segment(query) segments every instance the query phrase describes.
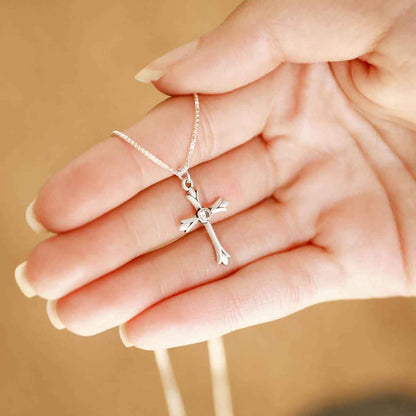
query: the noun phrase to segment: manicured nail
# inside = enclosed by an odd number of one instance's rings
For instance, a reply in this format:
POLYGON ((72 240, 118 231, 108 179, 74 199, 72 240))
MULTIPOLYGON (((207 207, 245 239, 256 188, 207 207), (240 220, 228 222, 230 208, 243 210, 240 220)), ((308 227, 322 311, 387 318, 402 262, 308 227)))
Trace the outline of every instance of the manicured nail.
POLYGON ((158 58, 143 69, 135 75, 135 79, 141 82, 147 83, 158 80, 167 73, 170 68, 183 60, 196 50, 199 42, 199 38, 195 40, 190 42, 177 48, 158 58))
POLYGON ((152 69, 147 67, 145 67, 145 68, 135 75, 135 79, 140 82, 147 83, 158 80, 164 75, 165 71, 152 69))
POLYGON ((15 279, 18 286, 24 295, 29 298, 36 296, 36 293, 29 281, 27 277, 26 270, 26 266, 27 262, 25 261, 16 267, 15 272, 15 279))
POLYGON ((128 339, 126 333, 126 324, 123 324, 119 326, 119 334, 122 341, 126 348, 127 347, 132 347, 133 345, 128 339))
POLYGON ((57 313, 57 301, 55 300, 48 300, 47 303, 47 314, 51 322, 56 329, 61 330, 65 328, 65 326, 60 319, 57 313))
POLYGON ((48 232, 48 231, 39 221, 36 217, 34 213, 34 207, 36 200, 33 200, 29 205, 26 210, 26 220, 29 226, 35 233, 39 234, 43 234, 48 232))

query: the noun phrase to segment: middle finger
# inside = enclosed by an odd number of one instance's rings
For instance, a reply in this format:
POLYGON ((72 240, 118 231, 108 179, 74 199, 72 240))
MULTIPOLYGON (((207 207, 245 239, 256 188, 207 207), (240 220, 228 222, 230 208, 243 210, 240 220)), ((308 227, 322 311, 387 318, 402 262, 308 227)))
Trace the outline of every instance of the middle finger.
MULTIPOLYGON (((26 269, 28 279, 38 295, 47 299, 57 299, 103 275, 112 271, 140 255, 152 250, 177 238, 181 235, 178 229, 181 219, 189 218, 196 212, 187 200, 177 178, 171 177, 145 190, 126 203, 100 218, 80 228, 54 237, 39 244, 29 256, 26 269)), ((262 139, 256 138, 246 144, 211 161, 193 168, 191 172, 196 188, 200 190, 205 207, 219 197, 231 201, 227 212, 213 218, 214 222, 239 212, 270 196, 274 188, 274 167, 262 139)))

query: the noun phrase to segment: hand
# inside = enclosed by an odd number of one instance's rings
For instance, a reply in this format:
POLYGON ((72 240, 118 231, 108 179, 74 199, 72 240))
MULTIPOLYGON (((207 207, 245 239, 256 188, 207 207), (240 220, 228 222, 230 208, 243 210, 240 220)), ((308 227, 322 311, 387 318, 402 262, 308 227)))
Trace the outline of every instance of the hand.
POLYGON ((240 328, 279 318, 319 302, 341 299, 415 295, 416 268, 416 3, 412 1, 393 1, 265 0, 244 2, 222 25, 206 36, 159 59, 136 76, 143 81, 152 80, 161 91, 174 95, 151 111, 142 121, 124 131, 173 167, 182 165, 189 143, 193 119, 192 91, 201 92, 201 132, 190 173, 207 206, 220 196, 230 201, 227 212, 216 216, 214 228, 231 257, 229 266, 217 266, 212 245, 203 227, 179 239, 179 221, 195 214, 177 180, 115 136, 94 146, 47 182, 28 212, 29 221, 38 228, 42 226, 58 234, 40 243, 16 272, 18 283, 26 293, 49 299, 48 312, 54 324, 81 335, 93 335, 119 325, 124 342, 146 349, 177 346, 202 341, 240 328))

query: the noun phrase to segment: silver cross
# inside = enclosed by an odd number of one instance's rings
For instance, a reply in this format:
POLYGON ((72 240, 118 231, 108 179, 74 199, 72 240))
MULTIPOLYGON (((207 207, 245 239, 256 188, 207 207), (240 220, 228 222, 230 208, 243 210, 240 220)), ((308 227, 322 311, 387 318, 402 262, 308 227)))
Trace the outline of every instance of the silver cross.
POLYGON ((215 250, 218 264, 228 265, 230 256, 221 244, 210 222, 213 214, 226 211, 228 202, 220 198, 213 204, 209 207, 203 207, 199 197, 198 191, 192 187, 192 182, 187 186, 186 181, 182 183, 184 188, 187 192, 187 198, 197 211, 195 216, 181 221, 181 224, 179 230, 186 233, 190 231, 199 223, 204 225, 210 237, 215 250))

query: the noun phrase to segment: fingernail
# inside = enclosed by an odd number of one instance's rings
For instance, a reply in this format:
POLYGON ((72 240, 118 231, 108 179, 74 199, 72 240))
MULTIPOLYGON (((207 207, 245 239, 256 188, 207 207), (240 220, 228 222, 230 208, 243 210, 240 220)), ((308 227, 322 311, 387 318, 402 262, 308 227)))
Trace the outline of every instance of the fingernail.
POLYGON ((39 221, 36 217, 34 213, 34 207, 36 200, 33 200, 29 205, 26 210, 26 220, 29 226, 35 233, 39 234, 43 234, 48 232, 48 231, 39 221))
POLYGON ((128 339, 126 333, 126 324, 123 324, 119 326, 119 334, 123 344, 126 346, 124 347, 132 347, 133 345, 128 339))
POLYGON ((47 303, 47 314, 51 322, 56 329, 61 330, 65 328, 65 326, 60 319, 57 313, 57 300, 48 300, 47 303))
POLYGON ((146 67, 145 68, 135 75, 135 79, 140 82, 147 83, 158 80, 164 75, 165 71, 160 70, 156 70, 146 67))
POLYGON ((16 267, 15 272, 15 279, 17 284, 19 288, 25 296, 29 298, 33 297, 37 294, 34 290, 27 277, 26 271, 26 267, 27 263, 26 261, 16 267))
POLYGON ((167 73, 170 68, 183 60, 196 50, 200 39, 196 39, 171 51, 164 55, 158 58, 143 69, 135 75, 135 79, 141 82, 147 83, 158 80, 167 73))

